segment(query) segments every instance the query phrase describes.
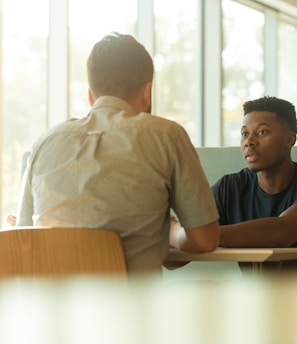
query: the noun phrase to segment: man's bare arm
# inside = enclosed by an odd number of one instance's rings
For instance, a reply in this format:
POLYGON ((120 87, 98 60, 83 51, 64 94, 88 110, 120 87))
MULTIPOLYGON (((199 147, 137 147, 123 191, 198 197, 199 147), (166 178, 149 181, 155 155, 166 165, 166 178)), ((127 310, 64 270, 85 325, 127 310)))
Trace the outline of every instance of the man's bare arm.
POLYGON ((170 245, 183 251, 199 253, 208 252, 213 251, 217 247, 219 239, 219 226, 217 221, 211 223, 204 226, 193 228, 185 228, 181 227, 179 222, 172 221, 170 231, 170 245))
POLYGON ((288 247, 297 241, 297 204, 294 204, 285 211, 278 217, 271 217, 247 221, 231 225, 221 226, 220 242, 218 246, 227 247, 250 247, 254 248, 259 247, 288 247))

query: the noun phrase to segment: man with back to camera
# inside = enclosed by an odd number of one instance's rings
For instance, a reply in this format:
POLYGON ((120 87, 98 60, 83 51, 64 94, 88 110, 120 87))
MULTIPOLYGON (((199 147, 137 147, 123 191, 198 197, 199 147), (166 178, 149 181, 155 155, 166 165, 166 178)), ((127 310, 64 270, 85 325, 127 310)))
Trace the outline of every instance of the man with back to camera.
POLYGON ((151 115, 151 91, 153 76, 153 64, 152 59, 143 46, 131 36, 114 33, 106 36, 93 47, 87 63, 89 87, 89 99, 92 109, 87 117, 68 120, 47 131, 35 142, 22 183, 17 218, 17 226, 32 225, 67 226, 109 228, 118 231, 123 239, 129 271, 160 271, 163 261, 167 254, 169 245, 190 252, 203 252, 215 250, 218 242, 218 214, 212 193, 195 150, 183 128, 175 122, 151 115), (170 226, 170 207, 175 211, 184 228, 174 225, 170 226))
MULTIPOLYGON (((293 246, 297 241, 297 164, 291 160, 291 150, 296 141, 296 113, 294 105, 285 100, 274 97, 263 97, 255 100, 248 101, 243 105, 244 115, 243 124, 241 130, 241 150, 247 164, 246 168, 237 173, 224 176, 211 187, 214 195, 220 216, 220 246, 229 247, 286 247, 293 246)), ((287 262, 283 265, 289 266, 291 262, 287 262)))

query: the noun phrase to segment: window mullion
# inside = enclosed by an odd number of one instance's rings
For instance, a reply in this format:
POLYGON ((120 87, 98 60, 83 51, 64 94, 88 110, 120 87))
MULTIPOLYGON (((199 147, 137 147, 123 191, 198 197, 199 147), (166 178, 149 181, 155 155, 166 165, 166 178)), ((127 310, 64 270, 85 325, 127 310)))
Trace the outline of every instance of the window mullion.
POLYGON ((204 107, 203 111, 204 131, 204 146, 220 146, 222 142, 221 115, 221 35, 221 1, 219 0, 208 1, 204 0, 204 48, 203 50, 204 54, 203 58, 204 68, 204 107))
POLYGON ((268 9, 266 9, 265 12, 264 40, 264 79, 265 91, 266 95, 277 95, 278 63, 279 64, 277 50, 278 52, 278 31, 277 27, 278 19, 278 15, 276 11, 268 9))
POLYGON ((68 112, 68 104, 69 100, 68 91, 68 53, 69 49, 68 38, 68 0, 51 0, 50 2, 49 35, 48 58, 48 116, 47 127, 50 127, 66 119, 68 112))

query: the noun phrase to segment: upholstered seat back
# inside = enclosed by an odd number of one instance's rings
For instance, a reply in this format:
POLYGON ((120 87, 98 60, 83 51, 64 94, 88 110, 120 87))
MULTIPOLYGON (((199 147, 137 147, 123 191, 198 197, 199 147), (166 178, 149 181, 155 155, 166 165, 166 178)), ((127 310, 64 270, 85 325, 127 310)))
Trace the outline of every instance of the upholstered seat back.
MULTIPOLYGON (((226 174, 237 172, 246 166, 244 159, 241 152, 240 147, 235 146, 233 147, 201 147, 195 148, 200 158, 201 163, 203 167, 209 182, 211 186, 221 177, 226 174)), ((294 146, 292 150, 292 159, 297 162, 297 146, 294 146)))

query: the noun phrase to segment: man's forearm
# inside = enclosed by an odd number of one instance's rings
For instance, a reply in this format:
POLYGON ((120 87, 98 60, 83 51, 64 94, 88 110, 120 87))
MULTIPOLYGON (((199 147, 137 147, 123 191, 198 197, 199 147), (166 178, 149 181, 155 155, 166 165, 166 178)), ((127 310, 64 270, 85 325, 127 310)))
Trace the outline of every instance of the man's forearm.
POLYGON ((297 224, 296 227, 296 233, 292 233, 292 231, 280 217, 273 217, 269 218, 266 218, 242 222, 237 224, 222 226, 220 228, 221 232, 219 245, 223 247, 250 247, 254 248, 259 247, 287 247, 297 240, 297 224))

